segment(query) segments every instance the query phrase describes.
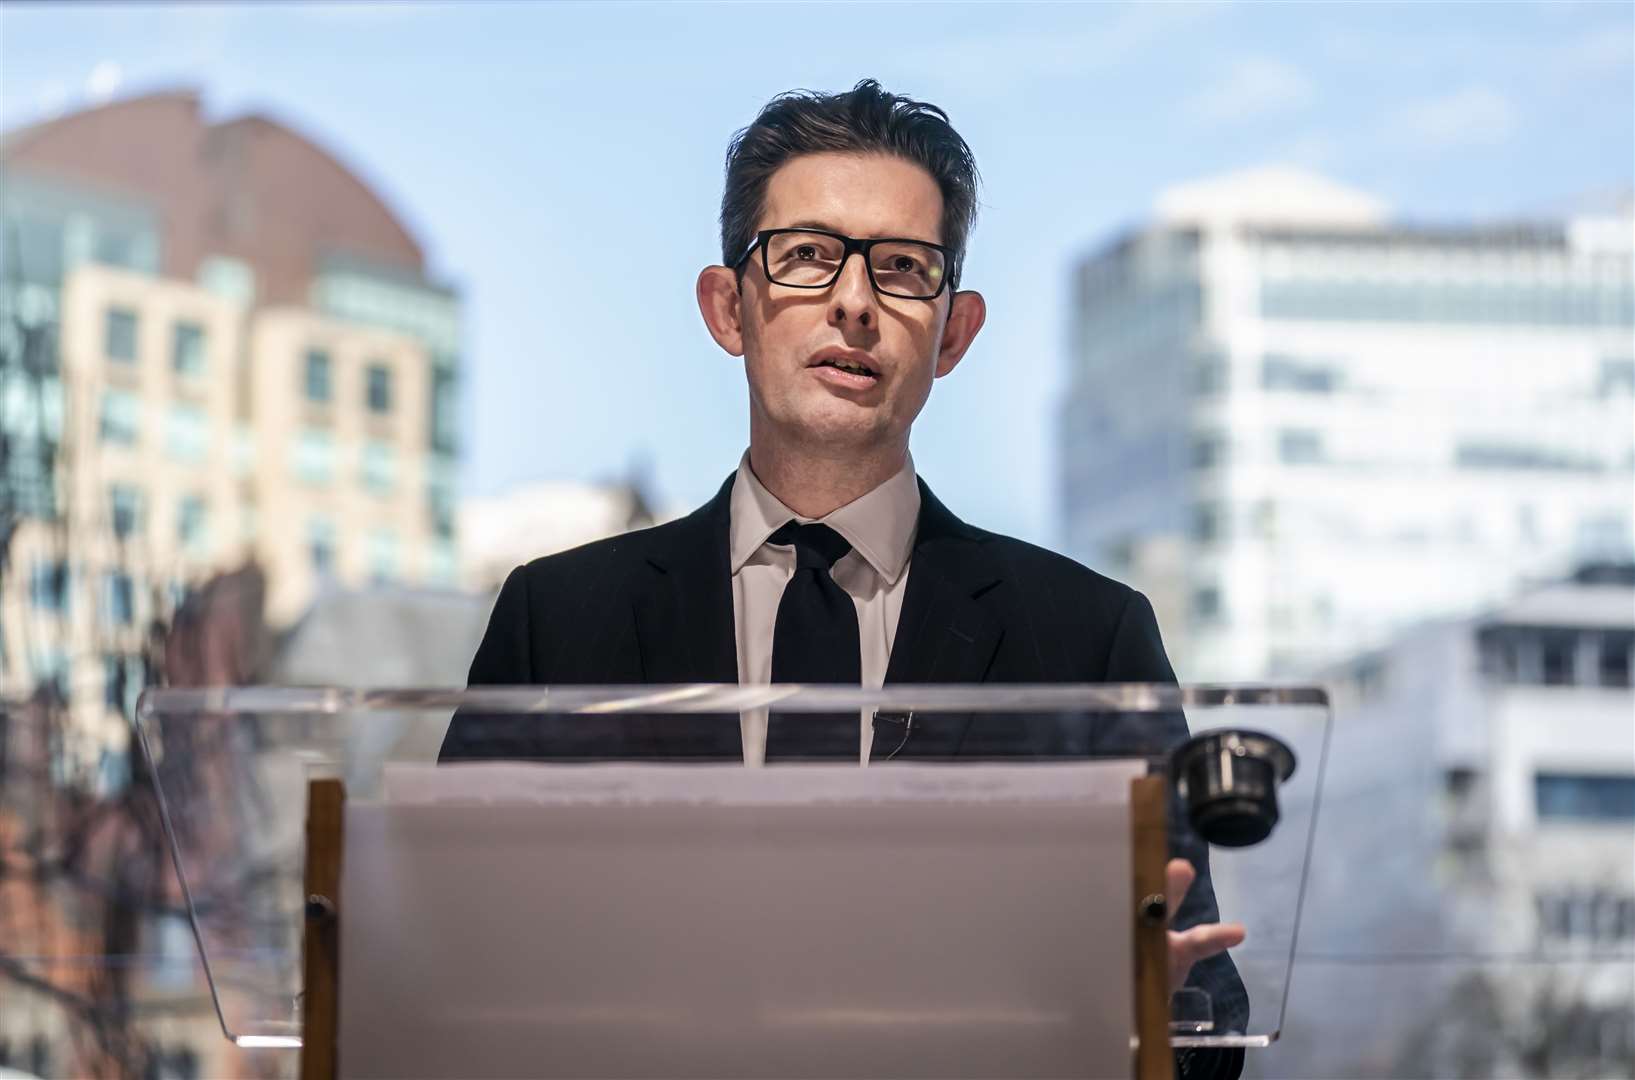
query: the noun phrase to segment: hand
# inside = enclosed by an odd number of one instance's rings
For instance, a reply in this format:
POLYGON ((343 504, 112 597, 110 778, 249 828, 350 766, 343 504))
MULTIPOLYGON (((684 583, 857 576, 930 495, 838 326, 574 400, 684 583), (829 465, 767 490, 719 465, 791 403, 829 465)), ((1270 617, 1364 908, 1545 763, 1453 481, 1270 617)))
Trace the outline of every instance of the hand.
MULTIPOLYGON (((1247 933, 1241 923, 1211 923, 1198 925, 1184 931, 1168 930, 1169 986, 1172 993, 1182 987, 1194 963, 1241 944, 1247 933)), ((1172 921, 1196 876, 1196 872, 1189 861, 1182 859, 1171 859, 1166 866, 1166 908, 1172 921)))

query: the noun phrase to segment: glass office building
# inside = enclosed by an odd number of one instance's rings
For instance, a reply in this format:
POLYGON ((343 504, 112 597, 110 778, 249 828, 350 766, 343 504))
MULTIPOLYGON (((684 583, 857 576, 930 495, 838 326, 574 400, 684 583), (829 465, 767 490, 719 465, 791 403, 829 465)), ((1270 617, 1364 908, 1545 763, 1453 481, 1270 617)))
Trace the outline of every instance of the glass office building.
POLYGON ((1524 581, 1559 577, 1586 560, 1630 557, 1635 476, 1635 294, 1630 204, 1569 220, 1488 226, 1397 223, 1376 199, 1306 174, 1263 170, 1175 188, 1160 196, 1154 220, 1082 261, 1074 278, 1071 379, 1060 417, 1061 504, 1068 547, 1076 558, 1150 592, 1184 679, 1231 679, 1301 675, 1383 641, 1410 622, 1472 610, 1510 594, 1524 581))

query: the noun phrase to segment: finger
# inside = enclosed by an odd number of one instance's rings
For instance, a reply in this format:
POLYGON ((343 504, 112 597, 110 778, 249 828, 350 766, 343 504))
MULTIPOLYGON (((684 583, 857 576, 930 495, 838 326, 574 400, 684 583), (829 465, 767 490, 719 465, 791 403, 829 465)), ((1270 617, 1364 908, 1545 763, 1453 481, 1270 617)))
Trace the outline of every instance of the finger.
POLYGON ((1242 943, 1246 937, 1246 930, 1241 923, 1203 924, 1183 932, 1169 931, 1169 959, 1170 985, 1177 988, 1184 982, 1193 965, 1202 960, 1219 954, 1242 943))
POLYGON ((1166 865, 1165 872, 1165 888, 1166 910, 1172 921, 1182 902, 1195 879, 1196 873, 1190 862, 1184 859, 1170 859, 1166 865))
POLYGON ((1182 960, 1189 966, 1198 961, 1216 955, 1241 944, 1246 939, 1246 931, 1242 923, 1224 923, 1220 924, 1205 924, 1180 932, 1170 931, 1171 956, 1182 960))

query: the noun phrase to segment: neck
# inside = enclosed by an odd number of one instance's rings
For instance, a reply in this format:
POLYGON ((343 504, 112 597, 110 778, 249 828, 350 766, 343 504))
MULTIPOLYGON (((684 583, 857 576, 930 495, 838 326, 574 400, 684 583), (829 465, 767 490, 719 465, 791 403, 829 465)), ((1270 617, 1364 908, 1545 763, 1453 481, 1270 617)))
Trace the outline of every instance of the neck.
POLYGON ((750 465, 756 477, 767 490, 793 511, 805 518, 820 518, 870 492, 897 473, 907 461, 907 441, 868 451, 793 448, 751 438, 750 465))

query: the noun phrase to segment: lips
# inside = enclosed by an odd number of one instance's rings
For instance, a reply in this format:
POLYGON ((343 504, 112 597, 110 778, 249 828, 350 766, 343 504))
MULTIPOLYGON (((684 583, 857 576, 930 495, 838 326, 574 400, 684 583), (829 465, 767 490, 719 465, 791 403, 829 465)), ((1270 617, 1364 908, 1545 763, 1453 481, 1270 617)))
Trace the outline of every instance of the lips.
POLYGON ((874 381, 880 377, 880 371, 867 354, 857 350, 831 349, 823 349, 813 356, 807 366, 815 368, 832 368, 855 379, 874 381))

